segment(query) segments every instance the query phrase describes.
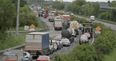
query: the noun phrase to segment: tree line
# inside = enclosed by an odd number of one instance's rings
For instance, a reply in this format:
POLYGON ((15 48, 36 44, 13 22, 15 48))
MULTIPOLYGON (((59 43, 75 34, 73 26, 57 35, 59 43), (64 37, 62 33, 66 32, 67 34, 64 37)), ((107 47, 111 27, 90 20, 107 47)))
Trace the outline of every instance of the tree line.
MULTIPOLYGON (((7 32, 5 31, 8 30, 11 28, 15 28, 16 24, 16 20, 17 10, 17 0, 0 0, 0 35, 2 35, 7 32)), ((37 24, 36 18, 35 15, 34 15, 26 4, 27 3, 23 0, 21 0, 20 5, 20 23, 19 21, 20 25, 21 26, 28 25, 33 24, 31 23, 37 24)), ((4 39, 4 36, 3 37, 4 39)))
POLYGON ((53 5, 53 8, 55 8, 59 10, 64 10, 62 9, 66 8, 66 11, 72 12, 79 15, 87 16, 88 17, 92 15, 96 16, 98 18, 111 21, 115 21, 116 22, 115 18, 116 16, 116 9, 113 9, 116 8, 116 1, 108 2, 107 3, 110 7, 114 7, 111 9, 111 8, 105 10, 101 10, 100 8, 100 4, 97 2, 87 2, 84 0, 76 0, 74 1, 73 2, 68 4, 65 6, 65 3, 60 3, 62 2, 56 3, 55 2, 51 5, 53 5))

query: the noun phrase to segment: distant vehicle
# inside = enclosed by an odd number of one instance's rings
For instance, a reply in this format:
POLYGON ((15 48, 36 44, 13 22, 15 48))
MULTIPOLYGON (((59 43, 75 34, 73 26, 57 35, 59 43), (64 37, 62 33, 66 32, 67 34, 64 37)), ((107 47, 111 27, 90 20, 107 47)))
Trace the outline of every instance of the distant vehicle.
POLYGON ((85 33, 81 35, 80 38, 79 44, 80 42, 80 44, 84 43, 88 43, 89 42, 90 34, 89 33, 85 33))
POLYGON ((21 60, 23 55, 23 51, 19 50, 9 50, 3 53, 3 60, 1 61, 20 61, 21 60))
POLYGON ((38 57, 36 61, 51 61, 49 56, 45 56, 43 55, 42 57, 42 55, 38 57))
POLYGON ((71 20, 71 16, 69 15, 62 15, 62 19, 66 21, 70 21, 71 20))
POLYGON ((63 24, 63 29, 68 29, 70 26, 70 22, 68 21, 63 21, 62 26, 63 24))
POLYGON ((61 41, 64 47, 65 46, 70 46, 71 44, 68 38, 62 38, 61 41))
POLYGON ((47 18, 49 16, 47 8, 45 11, 44 18, 47 18))
POLYGON ((60 16, 56 16, 54 20, 54 21, 53 25, 55 30, 61 30, 62 28, 62 18, 60 16))
POLYGON ((32 61, 32 55, 31 57, 30 53, 26 52, 23 53, 22 61, 32 61))
POLYGON ((40 10, 39 11, 38 16, 41 17, 43 17, 44 11, 40 10))
POLYGON ((49 12, 55 15, 54 16, 58 15, 57 14, 57 13, 58 12, 54 11, 49 12))
POLYGON ((5 61, 18 61, 18 57, 15 55, 10 55, 5 57, 5 61))
POLYGON ((56 40, 50 40, 51 45, 50 43, 50 45, 53 51, 55 51, 59 48, 58 47, 56 40))
POLYGON ((61 35, 57 35, 56 38, 55 36, 53 40, 55 40, 57 44, 58 48, 59 49, 63 48, 63 45, 61 41, 62 37, 61 35))
POLYGON ((49 20, 51 22, 55 21, 54 20, 54 13, 49 13, 48 21, 49 20))
POLYGON ((32 32, 26 35, 25 46, 24 50, 29 52, 32 56, 36 56, 40 54, 46 54, 44 55, 49 54, 50 54, 49 43, 49 33, 47 32, 32 32))

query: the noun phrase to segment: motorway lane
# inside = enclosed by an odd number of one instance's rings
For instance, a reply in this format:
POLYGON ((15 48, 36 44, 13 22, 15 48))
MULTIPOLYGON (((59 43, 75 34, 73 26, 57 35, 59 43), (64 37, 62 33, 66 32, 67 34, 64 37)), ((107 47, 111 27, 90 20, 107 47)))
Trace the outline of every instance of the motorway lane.
POLYGON ((53 26, 53 22, 49 22, 48 19, 40 17, 40 18, 44 23, 45 21, 45 23, 48 27, 49 28, 48 32, 50 33, 50 37, 54 38, 55 36, 60 35, 61 35, 61 31, 55 31, 53 26))
POLYGON ((111 29, 116 31, 116 25, 108 23, 107 23, 100 21, 96 20, 95 22, 97 23, 101 23, 105 25, 107 27, 111 29))
MULTIPOLYGON (((111 29, 116 31, 116 25, 114 24, 112 24, 104 22, 97 20, 94 21, 94 22, 103 24, 107 27, 111 29)), ((78 16, 80 18, 84 18, 88 20, 91 20, 89 18, 77 15, 75 16, 78 16)))

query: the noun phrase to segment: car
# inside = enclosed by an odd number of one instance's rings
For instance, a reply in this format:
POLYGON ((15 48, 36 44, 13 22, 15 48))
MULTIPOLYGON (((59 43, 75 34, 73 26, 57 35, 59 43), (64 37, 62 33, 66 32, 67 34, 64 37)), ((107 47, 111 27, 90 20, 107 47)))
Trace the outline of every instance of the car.
POLYGON ((50 40, 50 50, 55 51, 57 51, 58 47, 56 40, 50 40))
POLYGON ((40 55, 37 59, 36 61, 51 61, 49 56, 44 55, 40 55))
POLYGON ((71 44, 70 40, 67 38, 62 38, 61 41, 64 47, 65 46, 70 46, 71 44))
POLYGON ((63 45, 61 41, 62 37, 61 35, 56 35, 58 36, 55 36, 53 40, 56 40, 56 42, 58 46, 58 50, 64 47, 63 46, 63 45))
POLYGON ((23 53, 22 61, 32 61, 32 55, 31 57, 30 53, 26 52, 23 53))
POLYGON ((48 18, 49 22, 54 22, 54 14, 53 13, 49 13, 49 17, 48 18))

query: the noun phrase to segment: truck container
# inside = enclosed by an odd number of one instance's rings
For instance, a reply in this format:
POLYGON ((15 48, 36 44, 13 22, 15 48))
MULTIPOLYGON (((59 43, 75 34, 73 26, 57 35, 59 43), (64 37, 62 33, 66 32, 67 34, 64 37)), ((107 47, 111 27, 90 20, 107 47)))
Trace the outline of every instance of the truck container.
POLYGON ((49 32, 32 32, 26 35, 25 45, 25 49, 24 47, 25 51, 28 51, 32 56, 36 56, 40 54, 49 54, 50 53, 49 44, 49 32))

